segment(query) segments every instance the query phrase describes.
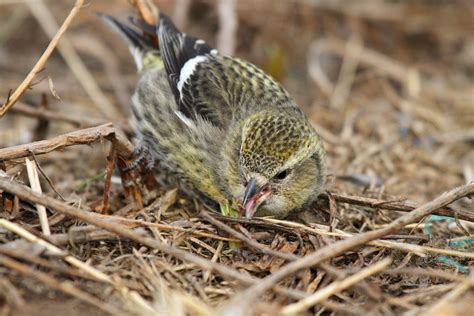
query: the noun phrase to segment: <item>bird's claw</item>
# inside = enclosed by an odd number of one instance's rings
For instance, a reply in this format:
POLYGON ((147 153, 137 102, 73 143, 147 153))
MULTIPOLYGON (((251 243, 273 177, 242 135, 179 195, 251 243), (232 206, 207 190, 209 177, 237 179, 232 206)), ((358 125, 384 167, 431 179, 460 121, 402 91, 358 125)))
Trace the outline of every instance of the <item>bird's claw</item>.
POLYGON ((148 149, 144 144, 141 144, 136 147, 131 155, 130 159, 131 161, 127 167, 122 170, 126 172, 131 171, 136 169, 144 162, 145 162, 144 167, 144 172, 148 172, 154 169, 155 165, 155 159, 148 149))

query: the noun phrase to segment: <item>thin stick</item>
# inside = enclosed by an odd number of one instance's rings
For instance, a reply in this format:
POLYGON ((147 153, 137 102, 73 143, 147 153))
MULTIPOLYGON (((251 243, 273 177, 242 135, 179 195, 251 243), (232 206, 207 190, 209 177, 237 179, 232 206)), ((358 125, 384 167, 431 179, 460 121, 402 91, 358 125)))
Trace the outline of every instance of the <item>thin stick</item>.
MULTIPOLYGON (((217 248, 211 259, 212 262, 216 262, 220 255, 224 245, 224 242, 220 240, 217 248)), ((210 271, 206 271, 206 272, 203 277, 203 282, 206 283, 211 275, 210 271)))
MULTIPOLYGON (((34 164, 26 157, 25 160, 30 185, 33 191, 42 194, 42 189, 40 184, 37 170, 34 164)), ((45 236, 51 235, 46 209, 42 204, 36 204, 36 207, 42 231, 45 236)))
POLYGON ((110 150, 108 155, 107 158, 106 175, 105 179, 104 190, 101 206, 101 212, 103 213, 109 210, 109 205, 110 192, 111 184, 111 178, 114 170, 115 162, 115 142, 112 142, 110 146, 110 150))
POLYGON ((457 187, 445 193, 433 200, 420 206, 411 212, 402 216, 385 227, 380 229, 360 234, 353 237, 330 244, 296 261, 289 263, 274 273, 266 277, 240 294, 235 296, 233 300, 241 302, 245 302, 250 306, 251 302, 280 281, 290 275, 292 275, 303 269, 312 267, 328 259, 336 256, 374 240, 395 233, 406 225, 417 221, 430 214, 435 210, 445 206, 463 197, 474 194, 474 181, 463 186, 457 187))
POLYGON ((48 237, 48 241, 49 240, 56 245, 64 245, 84 243, 89 243, 93 241, 97 241, 110 240, 116 239, 116 235, 101 229, 99 229, 93 226, 84 226, 84 229, 79 231, 71 230, 67 233, 58 234, 54 234, 48 237))
POLYGON ((0 108, 0 118, 2 118, 5 114, 15 103, 27 89, 28 89, 36 75, 43 69, 46 62, 57 45, 59 40, 69 26, 73 19, 77 14, 81 8, 83 4, 84 0, 77 0, 74 6, 71 10, 69 14, 59 29, 40 58, 25 79, 9 97, 0 108))
POLYGON ((301 300, 293 304, 288 305, 280 311, 282 315, 294 315, 300 313, 324 300, 328 299, 329 297, 342 291, 348 288, 370 276, 381 271, 390 265, 393 260, 390 258, 386 258, 382 260, 342 280, 336 281, 327 286, 322 289, 317 291, 308 297, 301 300))
MULTIPOLYGON (((340 203, 345 203, 353 205, 357 205, 371 208, 405 212, 409 212, 420 206, 410 202, 394 201, 388 201, 377 199, 357 196, 340 194, 335 193, 331 193, 335 200, 340 203)), ((456 210, 451 207, 445 206, 446 207, 441 207, 433 212, 433 214, 444 216, 450 216, 454 218, 455 212, 459 219, 461 219, 469 221, 474 222, 474 213, 469 211, 461 210, 456 210)), ((327 200, 329 199, 326 194, 323 194, 319 197, 327 200)))
POLYGON ((61 121, 69 123, 77 127, 84 128, 96 126, 107 123, 104 119, 84 117, 79 117, 75 115, 47 110, 48 109, 34 107, 21 102, 17 102, 14 108, 10 109, 11 113, 20 114, 28 117, 32 117, 42 119, 47 119, 57 121, 61 121))
POLYGON ((61 200, 66 201, 65 199, 59 192, 54 185, 52 181, 47 175, 41 167, 38 161, 34 152, 31 152, 31 155, 35 163, 35 167, 39 170, 42 175, 46 180, 52 189, 61 199, 61 200))
POLYGON ((35 269, 3 255, 0 255, 0 264, 6 267, 16 271, 21 274, 35 279, 57 290, 75 297, 112 315, 118 315, 122 314, 122 311, 109 304, 108 304, 85 292, 73 286, 72 284, 64 282, 60 282, 43 272, 35 269))
POLYGON ((474 278, 464 277, 458 274, 447 272, 443 270, 426 268, 395 268, 393 269, 388 269, 382 272, 383 274, 394 275, 396 276, 405 274, 417 276, 425 276, 429 277, 445 279, 451 281, 463 282, 464 281, 470 282, 471 286, 474 286, 474 278))

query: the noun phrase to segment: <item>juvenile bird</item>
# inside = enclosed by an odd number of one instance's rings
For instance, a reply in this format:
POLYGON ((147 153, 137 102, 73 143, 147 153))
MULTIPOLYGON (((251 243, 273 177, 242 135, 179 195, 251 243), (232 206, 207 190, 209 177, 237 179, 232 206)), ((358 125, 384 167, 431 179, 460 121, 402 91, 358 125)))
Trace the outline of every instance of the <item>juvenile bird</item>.
POLYGON ((280 219, 314 201, 324 187, 326 173, 325 152, 319 136, 284 88, 255 65, 240 59, 220 54, 203 41, 180 32, 167 15, 159 14, 157 26, 151 26, 136 18, 129 19, 133 25, 127 25, 110 16, 100 15, 104 20, 122 35, 128 43, 140 75, 140 79, 132 99, 132 112, 140 142, 135 152, 135 161, 146 159, 151 170, 157 162, 178 178, 186 191, 196 193, 219 203, 224 210, 235 206, 248 217, 270 215, 280 219))

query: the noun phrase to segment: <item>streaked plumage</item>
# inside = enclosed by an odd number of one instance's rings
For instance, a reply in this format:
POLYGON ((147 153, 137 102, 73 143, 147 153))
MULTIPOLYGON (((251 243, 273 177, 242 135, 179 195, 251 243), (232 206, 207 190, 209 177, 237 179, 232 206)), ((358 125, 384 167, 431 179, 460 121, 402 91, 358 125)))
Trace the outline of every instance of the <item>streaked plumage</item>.
POLYGON ((126 37, 140 73, 140 79, 133 97, 132 111, 137 131, 141 138, 140 147, 150 154, 149 161, 156 161, 178 177, 187 191, 199 193, 223 205, 241 205, 248 217, 254 215, 271 215, 281 218, 313 201, 322 190, 326 173, 324 149, 318 136, 304 115, 281 85, 254 65, 240 59, 221 55, 204 42, 179 32, 167 16, 160 14, 158 25, 154 28, 135 19, 130 20, 141 29, 142 34, 108 16, 101 17, 126 37), (150 35, 157 35, 159 49, 150 35))

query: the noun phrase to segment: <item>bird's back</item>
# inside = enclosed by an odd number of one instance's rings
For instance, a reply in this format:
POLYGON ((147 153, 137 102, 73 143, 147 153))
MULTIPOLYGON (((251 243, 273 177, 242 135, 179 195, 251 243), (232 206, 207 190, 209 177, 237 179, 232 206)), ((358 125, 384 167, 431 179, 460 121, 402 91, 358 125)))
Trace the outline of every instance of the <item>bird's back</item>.
POLYGON ((194 38, 178 31, 170 19, 162 14, 160 18, 158 33, 161 54, 168 77, 170 86, 181 114, 192 122, 203 119, 224 130, 228 129, 234 122, 266 107, 279 107, 294 106, 289 95, 279 84, 257 67, 248 62, 228 56, 220 55, 217 50, 210 48, 203 40, 194 38))

